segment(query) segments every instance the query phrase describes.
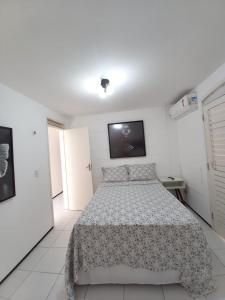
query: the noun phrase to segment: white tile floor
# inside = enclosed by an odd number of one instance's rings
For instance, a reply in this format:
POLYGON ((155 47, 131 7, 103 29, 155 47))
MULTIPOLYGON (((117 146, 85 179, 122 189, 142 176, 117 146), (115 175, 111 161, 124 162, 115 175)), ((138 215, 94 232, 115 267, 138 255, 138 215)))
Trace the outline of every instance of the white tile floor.
MULTIPOLYGON (((61 195, 54 200, 55 222, 56 226, 32 252, 4 282, 0 286, 0 300, 65 300, 64 279, 64 265, 66 249, 69 236, 73 226, 81 212, 67 211, 63 211, 62 199, 61 195)), ((178 285, 150 286, 145 285, 141 286, 135 285, 103 285, 101 286, 83 286, 78 289, 79 300, 191 300, 183 288, 178 285)), ((199 218, 210 246, 214 250, 213 263, 214 267, 213 274, 217 283, 217 290, 212 294, 206 297, 199 298, 198 300, 225 300, 225 241, 218 236, 208 225, 199 218)))

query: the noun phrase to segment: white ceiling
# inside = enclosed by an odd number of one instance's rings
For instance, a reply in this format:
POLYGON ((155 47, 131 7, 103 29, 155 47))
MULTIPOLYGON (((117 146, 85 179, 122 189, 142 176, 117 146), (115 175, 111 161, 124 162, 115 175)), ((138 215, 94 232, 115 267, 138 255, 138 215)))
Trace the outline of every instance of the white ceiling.
POLYGON ((0 82, 44 104, 57 111, 70 115, 124 110, 170 103, 178 97, 198 84, 225 61, 225 0, 45 0, 0 0, 0 82), (126 81, 115 89, 115 94, 103 100, 97 95, 90 94, 85 90, 87 81, 94 76, 100 77, 112 70, 118 70, 126 74, 126 81))

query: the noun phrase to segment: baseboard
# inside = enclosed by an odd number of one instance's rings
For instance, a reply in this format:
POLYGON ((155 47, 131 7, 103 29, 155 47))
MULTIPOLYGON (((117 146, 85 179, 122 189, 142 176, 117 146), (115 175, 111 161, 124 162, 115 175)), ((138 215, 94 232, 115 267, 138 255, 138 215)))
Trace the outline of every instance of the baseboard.
POLYGON ((206 223, 207 223, 207 225, 211 227, 212 229, 212 225, 207 222, 204 218, 195 211, 190 205, 185 202, 186 207, 187 206, 196 214, 206 223))
POLYGON ((8 278, 15 269, 20 265, 22 261, 26 259, 27 257, 34 249, 46 236, 54 227, 51 227, 45 235, 35 244, 32 248, 19 262, 4 278, 0 281, 0 284, 4 283, 2 282, 4 281, 8 278))
POLYGON ((57 197, 58 196, 64 192, 62 191, 53 197, 51 198, 53 199, 57 197))

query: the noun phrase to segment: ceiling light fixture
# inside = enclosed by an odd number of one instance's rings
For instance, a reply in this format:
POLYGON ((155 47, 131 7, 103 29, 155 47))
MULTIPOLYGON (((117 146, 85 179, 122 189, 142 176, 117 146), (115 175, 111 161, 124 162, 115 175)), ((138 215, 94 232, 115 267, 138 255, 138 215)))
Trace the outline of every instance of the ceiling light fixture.
POLYGON ((113 91, 110 86, 110 82, 109 79, 105 78, 101 78, 101 80, 100 84, 102 88, 101 90, 100 88, 99 94, 100 98, 104 99, 105 98, 107 97, 105 96, 109 96, 113 94, 113 91))
POLYGON ((103 78, 101 78, 101 85, 104 90, 105 93, 107 93, 107 87, 108 87, 110 82, 109 79, 103 78))
POLYGON ((85 80, 82 80, 83 91, 84 90, 90 94, 95 95, 97 95, 102 99, 108 98, 110 96, 116 91, 117 91, 123 88, 128 79, 127 76, 127 72, 124 71, 126 70, 118 69, 110 69, 110 70, 102 72, 98 72, 89 77, 85 80))

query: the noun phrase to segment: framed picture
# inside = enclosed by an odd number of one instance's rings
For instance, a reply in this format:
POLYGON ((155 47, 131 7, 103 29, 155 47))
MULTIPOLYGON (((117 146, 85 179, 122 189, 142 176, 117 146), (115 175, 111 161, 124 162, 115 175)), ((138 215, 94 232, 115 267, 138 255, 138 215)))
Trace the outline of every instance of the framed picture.
POLYGON ((13 150, 13 142, 12 129, 10 128, 0 126, 0 202, 6 200, 15 196, 15 180, 14 171, 13 150))
POLYGON ((144 126, 143 121, 129 121, 131 122, 112 123, 108 125, 109 146, 110 152, 110 158, 116 158, 135 157, 146 156, 145 140, 144 131, 144 126))

